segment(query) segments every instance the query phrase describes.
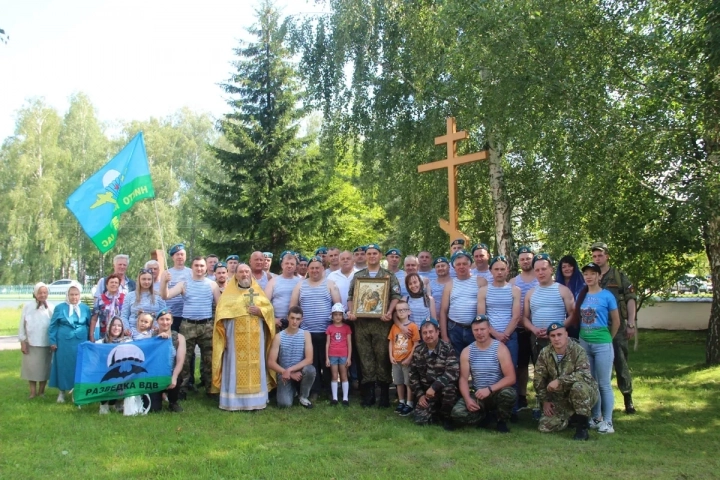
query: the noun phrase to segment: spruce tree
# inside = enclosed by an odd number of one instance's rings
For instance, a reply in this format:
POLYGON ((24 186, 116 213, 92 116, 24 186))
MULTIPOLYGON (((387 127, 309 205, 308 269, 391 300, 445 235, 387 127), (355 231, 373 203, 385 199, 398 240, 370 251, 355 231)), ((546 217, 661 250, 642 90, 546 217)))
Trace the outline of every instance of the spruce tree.
POLYGON ((312 138, 299 136, 300 122, 307 114, 290 55, 285 45, 286 27, 281 23, 278 11, 270 1, 265 0, 256 12, 257 24, 247 29, 254 41, 242 44, 235 51, 238 58, 231 79, 221 87, 232 96, 228 103, 233 109, 219 121, 219 128, 231 147, 211 147, 223 173, 220 178, 202 175, 202 187, 205 197, 201 206, 203 219, 217 235, 207 240, 206 245, 221 255, 232 253, 247 255, 253 250, 261 249, 278 252, 296 246, 298 236, 318 228, 327 207, 328 169, 322 165, 317 147, 312 138))

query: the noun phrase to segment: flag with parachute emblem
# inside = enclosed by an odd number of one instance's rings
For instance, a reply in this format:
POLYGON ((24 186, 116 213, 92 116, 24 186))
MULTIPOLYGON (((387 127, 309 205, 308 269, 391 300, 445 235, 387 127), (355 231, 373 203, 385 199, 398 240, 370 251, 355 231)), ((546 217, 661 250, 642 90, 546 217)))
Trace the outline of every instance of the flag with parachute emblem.
POLYGON ((139 132, 117 155, 73 192, 66 201, 66 206, 76 218, 85 232, 103 254, 108 251, 116 244, 120 216, 134 205, 138 200, 155 197, 142 132, 139 132))

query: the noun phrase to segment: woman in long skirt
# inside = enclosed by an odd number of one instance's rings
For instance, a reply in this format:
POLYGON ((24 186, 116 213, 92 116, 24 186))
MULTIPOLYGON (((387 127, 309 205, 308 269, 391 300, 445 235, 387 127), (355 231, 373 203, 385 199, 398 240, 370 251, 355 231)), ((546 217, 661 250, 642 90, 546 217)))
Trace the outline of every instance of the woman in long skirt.
POLYGON ((55 307, 47 302, 49 291, 47 285, 41 282, 34 286, 33 296, 34 300, 25 304, 21 314, 18 335, 23 355, 21 370, 21 377, 29 382, 30 400, 36 396, 44 396, 45 387, 50 375, 50 369, 52 358, 52 353, 50 349, 49 332, 50 321, 55 307))
POLYGON ((77 282, 73 281, 66 295, 66 301, 56 306, 54 310, 49 329, 50 347, 54 354, 52 363, 50 381, 49 385, 60 390, 57 400, 58 403, 65 403, 65 392, 73 389, 76 365, 77 352, 79 344, 88 340, 88 328, 91 317, 91 311, 85 304, 80 303, 81 291, 81 285, 77 282))

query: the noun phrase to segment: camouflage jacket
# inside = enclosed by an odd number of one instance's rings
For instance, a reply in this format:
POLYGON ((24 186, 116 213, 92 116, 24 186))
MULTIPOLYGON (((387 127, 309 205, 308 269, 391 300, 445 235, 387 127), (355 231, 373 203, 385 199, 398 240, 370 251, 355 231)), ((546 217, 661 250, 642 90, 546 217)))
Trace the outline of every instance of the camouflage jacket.
POLYGON ((451 344, 440 339, 434 350, 430 351, 424 342, 419 343, 413 352, 409 370, 410 382, 410 387, 415 395, 416 399, 424 395, 427 389, 432 386, 435 391, 439 391, 446 386, 453 384, 457 384, 459 376, 459 360, 451 344))
POLYGON ((538 357, 535 367, 533 383, 539 402, 550 401, 556 395, 562 397, 567 394, 574 383, 579 381, 587 383, 597 388, 597 384, 591 373, 589 359, 585 351, 579 343, 573 339, 569 338, 566 352, 561 361, 557 362, 553 346, 549 345, 543 348, 538 357), (555 379, 559 379, 562 393, 558 392, 547 392, 547 385, 555 379))
MULTIPOLYGON (((388 270, 380 267, 378 273, 374 278, 389 278, 390 282, 389 302, 393 300, 401 300, 400 286, 396 276, 388 270)), ((356 278, 370 278, 368 268, 365 268, 355 273, 350 283, 347 299, 347 301, 353 301, 355 293, 356 283, 356 278)))
POLYGON ((627 319, 627 301, 631 299, 636 300, 635 288, 625 273, 610 266, 608 271, 603 275, 600 281, 600 287, 609 291, 613 294, 618 304, 621 320, 621 326, 623 329, 627 319))

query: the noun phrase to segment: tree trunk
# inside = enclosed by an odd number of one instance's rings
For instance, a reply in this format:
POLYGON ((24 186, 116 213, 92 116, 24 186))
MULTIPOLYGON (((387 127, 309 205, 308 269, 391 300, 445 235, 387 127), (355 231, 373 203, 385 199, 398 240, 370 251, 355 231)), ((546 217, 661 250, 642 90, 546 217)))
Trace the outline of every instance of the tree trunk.
POLYGON ((709 365, 715 365, 720 364, 720 214, 713 215, 705 228, 705 247, 711 271, 713 290, 713 294, 710 318, 709 318, 707 339, 706 344, 706 363, 709 365))
MULTIPOLYGON (((513 263, 511 259, 512 238, 511 219, 510 215, 511 211, 509 202, 506 194, 504 182, 504 174, 502 166, 502 147, 490 138, 489 145, 489 162, 491 197, 494 205, 495 227, 495 237, 497 254, 506 256, 513 263)), ((509 271, 511 271, 514 265, 509 265, 509 271)))

